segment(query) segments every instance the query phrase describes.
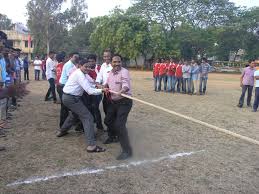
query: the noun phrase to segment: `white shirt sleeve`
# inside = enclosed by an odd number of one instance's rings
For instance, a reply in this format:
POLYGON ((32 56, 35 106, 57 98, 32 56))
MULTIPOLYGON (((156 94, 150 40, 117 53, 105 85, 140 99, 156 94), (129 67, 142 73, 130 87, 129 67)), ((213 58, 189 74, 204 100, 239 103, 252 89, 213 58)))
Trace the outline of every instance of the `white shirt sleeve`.
POLYGON ((96 82, 100 84, 102 84, 103 80, 103 71, 104 67, 103 69, 104 66, 102 65, 98 74, 97 75, 96 82))
POLYGON ((79 76, 78 78, 78 82, 83 89, 90 95, 100 95, 102 93, 102 89, 98 89, 91 87, 91 85, 85 76, 81 75, 83 76, 79 76))
POLYGON ((51 64, 50 60, 47 60, 46 63, 46 70, 51 70, 51 68, 50 64, 51 64))
POLYGON ((69 77, 70 73, 67 67, 64 69, 64 72, 67 78, 69 77))

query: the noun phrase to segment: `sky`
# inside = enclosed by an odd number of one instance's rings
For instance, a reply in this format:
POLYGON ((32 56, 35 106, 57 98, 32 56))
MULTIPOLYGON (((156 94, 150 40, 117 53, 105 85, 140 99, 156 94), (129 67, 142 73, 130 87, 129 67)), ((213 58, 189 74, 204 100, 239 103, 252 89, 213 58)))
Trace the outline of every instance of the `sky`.
MULTIPOLYGON (((123 9, 127 9, 131 4, 131 0, 86 0, 86 1, 88 5, 88 14, 89 18, 90 18, 98 16, 102 16, 108 14, 115 6, 119 6, 123 9)), ((3 14, 7 15, 13 22, 20 22, 26 24, 26 4, 27 4, 29 0, 0 0, 1 5, 0 8, 0 13, 3 14)), ((232 2, 236 3, 236 5, 241 6, 245 6, 250 7, 255 6, 259 6, 259 0, 229 0, 232 2)))

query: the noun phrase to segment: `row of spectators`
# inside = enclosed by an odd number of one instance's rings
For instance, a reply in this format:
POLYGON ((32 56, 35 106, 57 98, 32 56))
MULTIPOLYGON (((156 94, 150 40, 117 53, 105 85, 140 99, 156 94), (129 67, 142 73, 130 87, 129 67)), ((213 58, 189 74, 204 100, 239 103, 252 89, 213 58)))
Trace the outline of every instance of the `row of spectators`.
MULTIPOLYGON (((18 107, 17 100, 18 97, 21 97, 27 93, 25 89, 25 85, 21 83, 21 70, 23 67, 23 61, 20 57, 21 50, 13 48, 7 45, 7 36, 4 32, 0 31, 0 137, 5 137, 6 130, 10 129, 10 122, 12 118, 12 114, 10 112, 14 111, 18 107)), ((0 147, 0 151, 5 150, 5 147, 0 147)))
POLYGON ((162 83, 163 81, 163 90, 166 92, 170 92, 174 93, 175 92, 187 94, 197 94, 204 95, 206 91, 207 87, 208 74, 210 71, 211 67, 204 57, 200 63, 194 60, 190 61, 181 61, 170 59, 160 59, 155 63, 153 67, 154 87, 154 91, 161 91, 162 83))

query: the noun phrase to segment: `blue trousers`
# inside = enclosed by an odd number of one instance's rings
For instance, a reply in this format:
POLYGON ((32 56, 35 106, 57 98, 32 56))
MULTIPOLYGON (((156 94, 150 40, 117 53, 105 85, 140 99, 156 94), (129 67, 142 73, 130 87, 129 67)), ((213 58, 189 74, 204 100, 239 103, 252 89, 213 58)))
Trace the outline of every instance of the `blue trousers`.
POLYGON ((175 86, 177 83, 177 91, 178 93, 181 92, 182 88, 181 90, 182 86, 183 78, 181 77, 176 77, 175 80, 175 86))
POLYGON ((247 85, 243 85, 242 88, 242 92, 241 96, 239 100, 239 104, 242 108, 243 105, 246 92, 248 89, 247 100, 247 105, 250 106, 251 102, 253 87, 254 86, 247 85))
POLYGON ((199 92, 201 93, 205 93, 206 91, 206 89, 208 77, 200 77, 200 81, 199 92))
POLYGON ((154 79, 154 90, 157 91, 158 91, 159 85, 159 76, 155 76, 154 79))
POLYGON ((159 82, 158 91, 161 91, 162 79, 163 81, 164 91, 166 91, 167 85, 167 76, 165 75, 160 75, 159 78, 159 82))
POLYGON ((167 79, 167 91, 170 92, 175 92, 175 80, 176 82, 175 76, 169 76, 168 74, 167 79))

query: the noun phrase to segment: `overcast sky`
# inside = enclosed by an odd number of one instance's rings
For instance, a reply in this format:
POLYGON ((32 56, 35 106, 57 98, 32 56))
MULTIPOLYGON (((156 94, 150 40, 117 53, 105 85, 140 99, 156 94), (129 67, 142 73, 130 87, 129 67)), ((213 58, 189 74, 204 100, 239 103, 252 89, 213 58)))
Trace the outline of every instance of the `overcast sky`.
MULTIPOLYGON (((108 14, 110 10, 112 10, 115 6, 119 6, 124 9, 128 8, 131 4, 131 0, 86 0, 86 1, 88 5, 88 14, 90 18, 93 17, 100 16, 108 14)), ((21 22, 25 24, 26 24, 26 4, 27 4, 29 0, 0 0, 1 4, 0 9, 0 13, 7 15, 14 22, 21 22)), ((234 2, 239 6, 245 6, 250 7, 255 6, 259 6, 259 0, 229 0, 233 2, 234 2)))

